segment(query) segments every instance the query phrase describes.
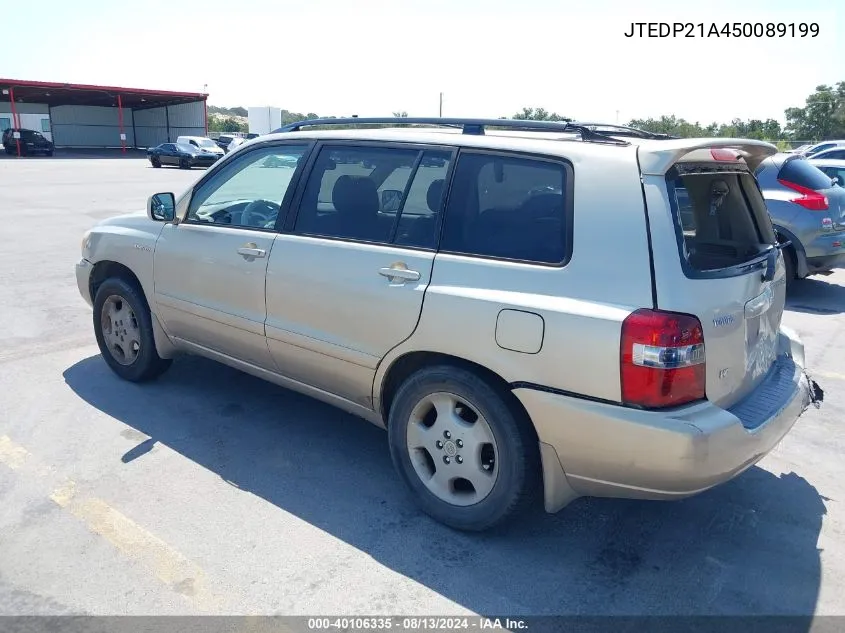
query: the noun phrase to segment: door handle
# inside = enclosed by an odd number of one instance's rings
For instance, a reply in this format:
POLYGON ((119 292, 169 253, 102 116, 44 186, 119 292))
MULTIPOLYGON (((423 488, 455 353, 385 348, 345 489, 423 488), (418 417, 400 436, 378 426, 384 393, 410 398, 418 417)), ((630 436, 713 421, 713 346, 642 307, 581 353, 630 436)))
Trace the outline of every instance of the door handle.
POLYGON ((410 270, 406 268, 389 267, 379 269, 379 274, 388 278, 391 282, 402 281, 416 281, 420 279, 420 274, 418 271, 410 270))
POLYGON ((255 243, 248 243, 243 247, 237 248, 237 253, 247 258, 262 258, 266 256, 266 251, 263 249, 259 249, 255 243))

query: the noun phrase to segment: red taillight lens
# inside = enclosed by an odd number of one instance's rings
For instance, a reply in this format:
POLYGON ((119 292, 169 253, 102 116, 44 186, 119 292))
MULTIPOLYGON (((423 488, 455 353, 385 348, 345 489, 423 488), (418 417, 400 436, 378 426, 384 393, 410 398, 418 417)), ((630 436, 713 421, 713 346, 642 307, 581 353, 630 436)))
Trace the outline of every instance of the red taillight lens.
POLYGON ((622 323, 621 350, 621 374, 622 400, 626 404, 652 408, 675 406, 704 398, 706 369, 703 332, 699 319, 690 315, 645 309, 631 313, 622 323))
POLYGON ((790 200, 790 201, 810 210, 821 211, 828 210, 829 206, 827 197, 814 190, 783 179, 778 179, 778 182, 784 186, 802 194, 801 196, 790 200))

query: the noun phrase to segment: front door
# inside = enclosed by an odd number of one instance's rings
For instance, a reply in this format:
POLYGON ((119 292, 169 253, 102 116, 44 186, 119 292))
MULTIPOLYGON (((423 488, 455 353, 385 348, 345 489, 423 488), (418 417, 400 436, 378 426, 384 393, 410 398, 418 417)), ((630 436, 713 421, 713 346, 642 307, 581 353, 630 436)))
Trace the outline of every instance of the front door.
POLYGON ((264 167, 266 161, 281 155, 301 159, 307 146, 257 146, 211 173, 209 178, 202 180, 193 191, 185 219, 177 225, 171 223, 165 227, 156 245, 155 262, 155 298, 161 315, 170 334, 180 339, 266 369, 274 368, 264 336, 266 271, 276 236, 275 226, 295 172, 296 160, 287 168, 264 167))
POLYGON ((375 368, 388 351, 408 338, 416 327, 432 271, 444 181, 453 156, 452 151, 414 146, 354 145, 323 145, 297 200, 298 213, 278 238, 268 264, 266 333, 271 354, 282 374, 365 406, 370 406, 375 368))

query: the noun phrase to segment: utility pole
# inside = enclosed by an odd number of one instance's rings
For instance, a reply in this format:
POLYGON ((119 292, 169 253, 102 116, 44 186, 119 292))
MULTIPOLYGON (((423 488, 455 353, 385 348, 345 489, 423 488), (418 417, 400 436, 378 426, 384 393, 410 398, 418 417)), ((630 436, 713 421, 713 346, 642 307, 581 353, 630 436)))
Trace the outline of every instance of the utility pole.
POLYGON ((440 92, 439 97, 439 117, 441 117, 442 119, 443 103, 443 92, 440 92))

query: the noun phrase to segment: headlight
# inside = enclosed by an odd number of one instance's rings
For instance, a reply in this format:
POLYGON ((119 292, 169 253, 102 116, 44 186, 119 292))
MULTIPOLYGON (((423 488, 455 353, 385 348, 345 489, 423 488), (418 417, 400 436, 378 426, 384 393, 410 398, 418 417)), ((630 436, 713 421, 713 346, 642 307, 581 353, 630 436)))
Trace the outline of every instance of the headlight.
POLYGON ((81 251, 84 258, 87 252, 90 248, 90 230, 84 233, 81 244, 81 251))

